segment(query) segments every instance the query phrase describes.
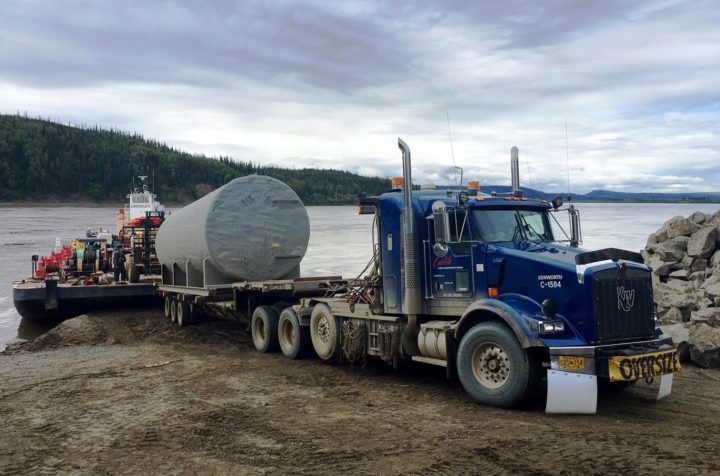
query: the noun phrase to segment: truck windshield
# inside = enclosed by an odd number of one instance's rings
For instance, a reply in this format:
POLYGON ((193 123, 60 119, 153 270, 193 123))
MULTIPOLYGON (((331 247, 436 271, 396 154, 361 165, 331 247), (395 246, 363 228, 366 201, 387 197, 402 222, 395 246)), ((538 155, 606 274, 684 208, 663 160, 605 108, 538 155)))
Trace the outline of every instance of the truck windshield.
POLYGON ((487 242, 547 241, 554 241, 552 230, 546 214, 542 211, 521 209, 493 209, 489 210, 473 210, 473 225, 476 236, 481 240, 487 242))

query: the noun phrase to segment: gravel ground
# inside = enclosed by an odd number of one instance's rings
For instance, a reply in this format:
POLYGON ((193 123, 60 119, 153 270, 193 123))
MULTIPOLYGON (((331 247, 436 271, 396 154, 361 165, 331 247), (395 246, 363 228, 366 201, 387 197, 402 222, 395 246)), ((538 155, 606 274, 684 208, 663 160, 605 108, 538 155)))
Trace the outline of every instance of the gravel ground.
POLYGON ((654 403, 651 390, 641 385, 619 394, 601 394, 597 416, 547 416, 540 401, 519 410, 503 410, 476 405, 457 384, 447 382, 441 369, 413 366, 400 372, 373 362, 361 368, 325 364, 315 359, 290 361, 277 354, 257 354, 242 326, 235 322, 212 321, 181 329, 168 322, 157 311, 131 311, 80 316, 17 350, 0 354, 0 474, 74 473, 81 474, 171 473, 176 474, 391 474, 464 474, 720 474, 720 372, 687 366, 676 378, 672 396, 654 403))

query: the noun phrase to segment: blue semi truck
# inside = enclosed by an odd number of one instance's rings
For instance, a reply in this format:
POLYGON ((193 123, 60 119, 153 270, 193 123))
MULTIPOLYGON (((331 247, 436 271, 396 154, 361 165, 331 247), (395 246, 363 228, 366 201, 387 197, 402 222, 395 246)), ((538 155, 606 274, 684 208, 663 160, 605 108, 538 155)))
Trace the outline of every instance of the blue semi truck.
POLYGON ((159 287, 166 298, 166 314, 188 314, 187 300, 194 307, 247 318, 255 347, 264 353, 279 349, 290 359, 313 354, 326 361, 360 361, 376 357, 397 367, 403 360, 444 367, 449 378, 458 378, 467 392, 479 403, 511 408, 547 389, 547 413, 596 413, 598 386, 623 387, 643 379, 658 386, 658 399, 670 395, 674 373, 680 370, 678 353, 670 338, 663 338, 655 323, 651 273, 638 253, 614 249, 588 251, 581 248, 579 213, 574 206, 564 207, 559 196, 552 201, 523 198, 519 184, 517 148, 513 148, 511 159, 512 193, 483 195, 476 189, 413 189, 410 148, 399 138, 403 159, 403 178, 394 189, 378 197, 364 197, 359 210, 374 214, 374 255, 367 274, 360 279, 308 278, 232 284, 224 300, 212 296, 226 288, 194 291, 167 285, 159 287), (561 214, 567 217, 568 233, 556 238, 553 224, 561 214))
POLYGON ((398 140, 403 155, 404 187, 362 204, 376 211, 376 273, 362 289, 349 295, 305 299, 298 308, 301 314, 309 315, 310 335, 319 357, 332 360, 343 355, 350 360, 374 354, 389 362, 407 359, 447 368, 448 376, 458 376, 465 390, 480 403, 503 407, 514 406, 547 386, 547 412, 595 413, 598 384, 622 387, 641 379, 659 381, 658 398, 670 394, 673 374, 681 368, 672 339, 662 338, 655 322, 651 275, 639 254, 616 249, 589 251, 578 248, 580 240, 579 212, 572 206, 563 208, 559 197, 551 202, 524 198, 520 190, 516 147, 511 153, 512 192, 504 196, 479 194, 476 190, 412 190, 410 147, 398 140), (562 213, 569 214, 567 240, 556 240, 551 223, 562 213))

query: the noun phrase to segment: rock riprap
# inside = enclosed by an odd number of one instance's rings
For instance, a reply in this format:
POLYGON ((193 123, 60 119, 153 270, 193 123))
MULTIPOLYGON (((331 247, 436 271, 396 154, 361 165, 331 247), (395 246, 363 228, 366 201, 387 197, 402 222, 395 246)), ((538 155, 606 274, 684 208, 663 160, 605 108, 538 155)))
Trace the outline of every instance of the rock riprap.
POLYGON ((653 289, 659 323, 667 335, 673 335, 677 345, 687 345, 692 361, 704 367, 720 367, 720 210, 712 215, 696 212, 688 217, 676 216, 665 222, 661 228, 650 236, 642 253, 645 263, 652 271, 653 289), (688 329, 687 333, 678 332, 679 326, 688 329), (679 338, 679 334, 686 339, 686 344, 679 338))

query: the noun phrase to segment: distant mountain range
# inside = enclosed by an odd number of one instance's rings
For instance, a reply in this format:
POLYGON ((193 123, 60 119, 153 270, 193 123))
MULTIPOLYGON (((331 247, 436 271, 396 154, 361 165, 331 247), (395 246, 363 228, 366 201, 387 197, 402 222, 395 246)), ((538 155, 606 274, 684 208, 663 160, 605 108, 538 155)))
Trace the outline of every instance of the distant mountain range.
MULTIPOLYGON (((687 203, 720 203, 720 192, 714 193, 701 192, 684 193, 627 192, 619 192, 603 190, 594 190, 586 194, 551 193, 525 187, 521 187, 524 197, 530 198, 547 199, 551 200, 555 196, 560 195, 566 203, 570 195, 570 201, 579 202, 626 202, 687 203)), ((509 193, 512 187, 503 185, 485 185, 480 188, 483 193, 490 193, 494 191, 498 193, 509 193)), ((446 188, 454 188, 450 186, 446 188)))

